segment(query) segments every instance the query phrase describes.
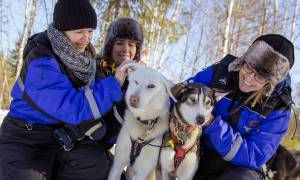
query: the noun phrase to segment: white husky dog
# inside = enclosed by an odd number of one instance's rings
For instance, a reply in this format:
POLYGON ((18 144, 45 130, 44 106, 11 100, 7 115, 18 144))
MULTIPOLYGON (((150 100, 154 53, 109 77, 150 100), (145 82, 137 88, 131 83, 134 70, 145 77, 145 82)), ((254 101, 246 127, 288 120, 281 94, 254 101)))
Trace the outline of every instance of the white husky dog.
POLYGON ((160 158, 162 177, 163 180, 167 180, 171 177, 180 180, 191 180, 193 177, 198 167, 199 161, 199 143, 202 132, 202 126, 212 119, 208 118, 213 108, 215 102, 223 97, 227 93, 217 93, 203 86, 196 84, 187 84, 189 85, 178 84, 171 90, 177 100, 174 105, 170 118, 170 132, 166 139, 171 139, 168 141, 171 146, 162 148, 160 158))
POLYGON ((124 168, 127 167, 127 179, 146 180, 148 176, 155 168, 158 163, 159 153, 163 134, 168 130, 169 116, 169 93, 172 85, 162 74, 155 70, 138 64, 131 63, 126 65, 122 68, 128 68, 128 75, 129 85, 125 97, 127 107, 124 118, 125 121, 123 125, 117 140, 113 165, 109 175, 109 180, 119 180, 124 168))

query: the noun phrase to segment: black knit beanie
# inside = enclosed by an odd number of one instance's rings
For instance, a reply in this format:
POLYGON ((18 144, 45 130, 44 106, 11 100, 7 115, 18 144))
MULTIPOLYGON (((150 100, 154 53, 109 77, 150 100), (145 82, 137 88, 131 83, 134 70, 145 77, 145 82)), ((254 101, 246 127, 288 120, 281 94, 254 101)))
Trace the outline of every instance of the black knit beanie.
POLYGON ((90 3, 89 0, 58 0, 56 4, 54 9, 53 20, 53 24, 55 28, 61 31, 66 31, 80 29, 87 28, 91 28, 95 29, 97 25, 97 19, 96 14, 94 9, 90 3))

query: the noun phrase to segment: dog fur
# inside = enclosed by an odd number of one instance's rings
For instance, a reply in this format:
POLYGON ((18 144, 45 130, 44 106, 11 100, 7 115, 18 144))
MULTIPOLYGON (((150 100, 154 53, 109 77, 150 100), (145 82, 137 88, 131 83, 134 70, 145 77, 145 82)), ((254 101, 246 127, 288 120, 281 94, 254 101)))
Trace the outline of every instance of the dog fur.
POLYGON ((170 105, 169 100, 170 89, 172 85, 164 76, 154 69, 148 68, 138 64, 132 63, 124 66, 128 69, 128 75, 129 85, 125 97, 127 108, 125 112, 124 123, 117 140, 113 165, 109 175, 109 180, 118 180, 125 167, 127 167, 126 175, 127 179, 146 180, 148 175, 154 170, 158 162, 160 147, 162 143, 162 136, 168 129, 168 125, 169 109, 170 105), (151 139, 153 139, 150 143, 143 146, 138 157, 136 158, 134 163, 130 165, 130 159, 133 141, 145 142, 151 139), (151 126, 142 123, 137 119, 144 120, 153 120, 158 118, 156 123, 151 126))
POLYGON ((297 159, 296 154, 286 149, 284 146, 280 145, 277 150, 275 154, 273 156, 266 164, 263 168, 265 172, 267 180, 293 180, 300 179, 300 170, 299 159, 297 163, 297 159))
MULTIPOLYGON (((192 179, 198 167, 199 161, 199 145, 200 137, 202 133, 202 126, 206 124, 210 119, 209 117, 213 108, 213 106, 216 101, 215 94, 212 90, 205 87, 201 85, 192 84, 184 85, 180 84, 175 86, 172 90, 177 101, 174 105, 172 113, 170 117, 170 133, 169 137, 173 137, 179 134, 177 137, 183 135, 179 133, 187 133, 182 136, 183 137, 181 142, 174 142, 174 138, 171 138, 175 145, 175 149, 171 147, 163 147, 161 151, 160 161, 161 165, 162 177, 163 180, 167 180, 170 178, 175 178, 175 177, 179 180, 188 180, 192 179), (175 152, 179 152, 180 148, 187 150, 185 156, 179 158, 179 163, 175 152), (177 133, 180 126, 184 127, 182 131, 177 133)), ((222 94, 222 97, 226 94, 222 94)))

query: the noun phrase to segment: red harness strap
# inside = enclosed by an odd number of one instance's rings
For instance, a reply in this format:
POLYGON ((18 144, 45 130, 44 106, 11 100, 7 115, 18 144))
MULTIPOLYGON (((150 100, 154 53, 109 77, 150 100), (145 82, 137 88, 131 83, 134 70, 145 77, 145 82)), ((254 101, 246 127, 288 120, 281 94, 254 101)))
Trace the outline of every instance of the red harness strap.
MULTIPOLYGON (((184 142, 182 142, 181 138, 180 140, 176 133, 171 131, 171 138, 175 145, 175 150, 174 165, 174 171, 178 168, 180 164, 185 157, 186 154, 196 145, 196 141, 192 143, 189 147, 185 148, 183 148, 184 142)), ((200 127, 197 125, 186 125, 178 123, 175 116, 174 115, 171 119, 171 120, 175 125, 176 128, 182 132, 184 132, 188 134, 190 134, 196 129, 200 127)))
POLYGON ((175 170, 177 169, 182 161, 185 157, 186 154, 193 146, 190 147, 185 149, 179 146, 180 147, 176 147, 175 150, 176 153, 174 159, 174 166, 175 170))

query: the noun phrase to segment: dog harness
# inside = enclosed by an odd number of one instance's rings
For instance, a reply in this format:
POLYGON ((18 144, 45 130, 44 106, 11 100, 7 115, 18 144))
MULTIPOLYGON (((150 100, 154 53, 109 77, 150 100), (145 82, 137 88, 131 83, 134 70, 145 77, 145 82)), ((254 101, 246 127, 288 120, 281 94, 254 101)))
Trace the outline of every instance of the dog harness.
POLYGON ((143 137, 138 137, 135 141, 131 136, 131 144, 130 161, 130 162, 131 167, 134 163, 136 159, 140 154, 141 151, 143 147, 151 143, 154 139, 155 138, 148 139, 147 141, 148 132, 152 130, 153 126, 158 122, 159 117, 158 117, 154 119, 141 120, 139 116, 137 119, 140 123, 141 123, 150 127, 149 128, 142 136, 143 137))
POLYGON ((131 137, 132 147, 131 145, 130 160, 130 165, 132 166, 134 163, 136 159, 140 154, 141 151, 143 147, 147 145, 154 140, 153 138, 148 140, 146 140, 139 138, 135 140, 134 141, 131 137))
POLYGON ((199 133, 199 125, 188 125, 180 123, 179 121, 174 114, 171 117, 171 123, 173 123, 175 127, 175 131, 170 130, 171 138, 171 139, 175 146, 174 166, 174 171, 171 173, 174 173, 179 166, 182 161, 185 157, 186 154, 191 151, 195 152, 197 151, 198 143, 197 138, 191 143, 188 146, 184 147, 185 143, 186 141, 187 143, 187 138, 192 136, 192 134, 197 133, 199 133))

